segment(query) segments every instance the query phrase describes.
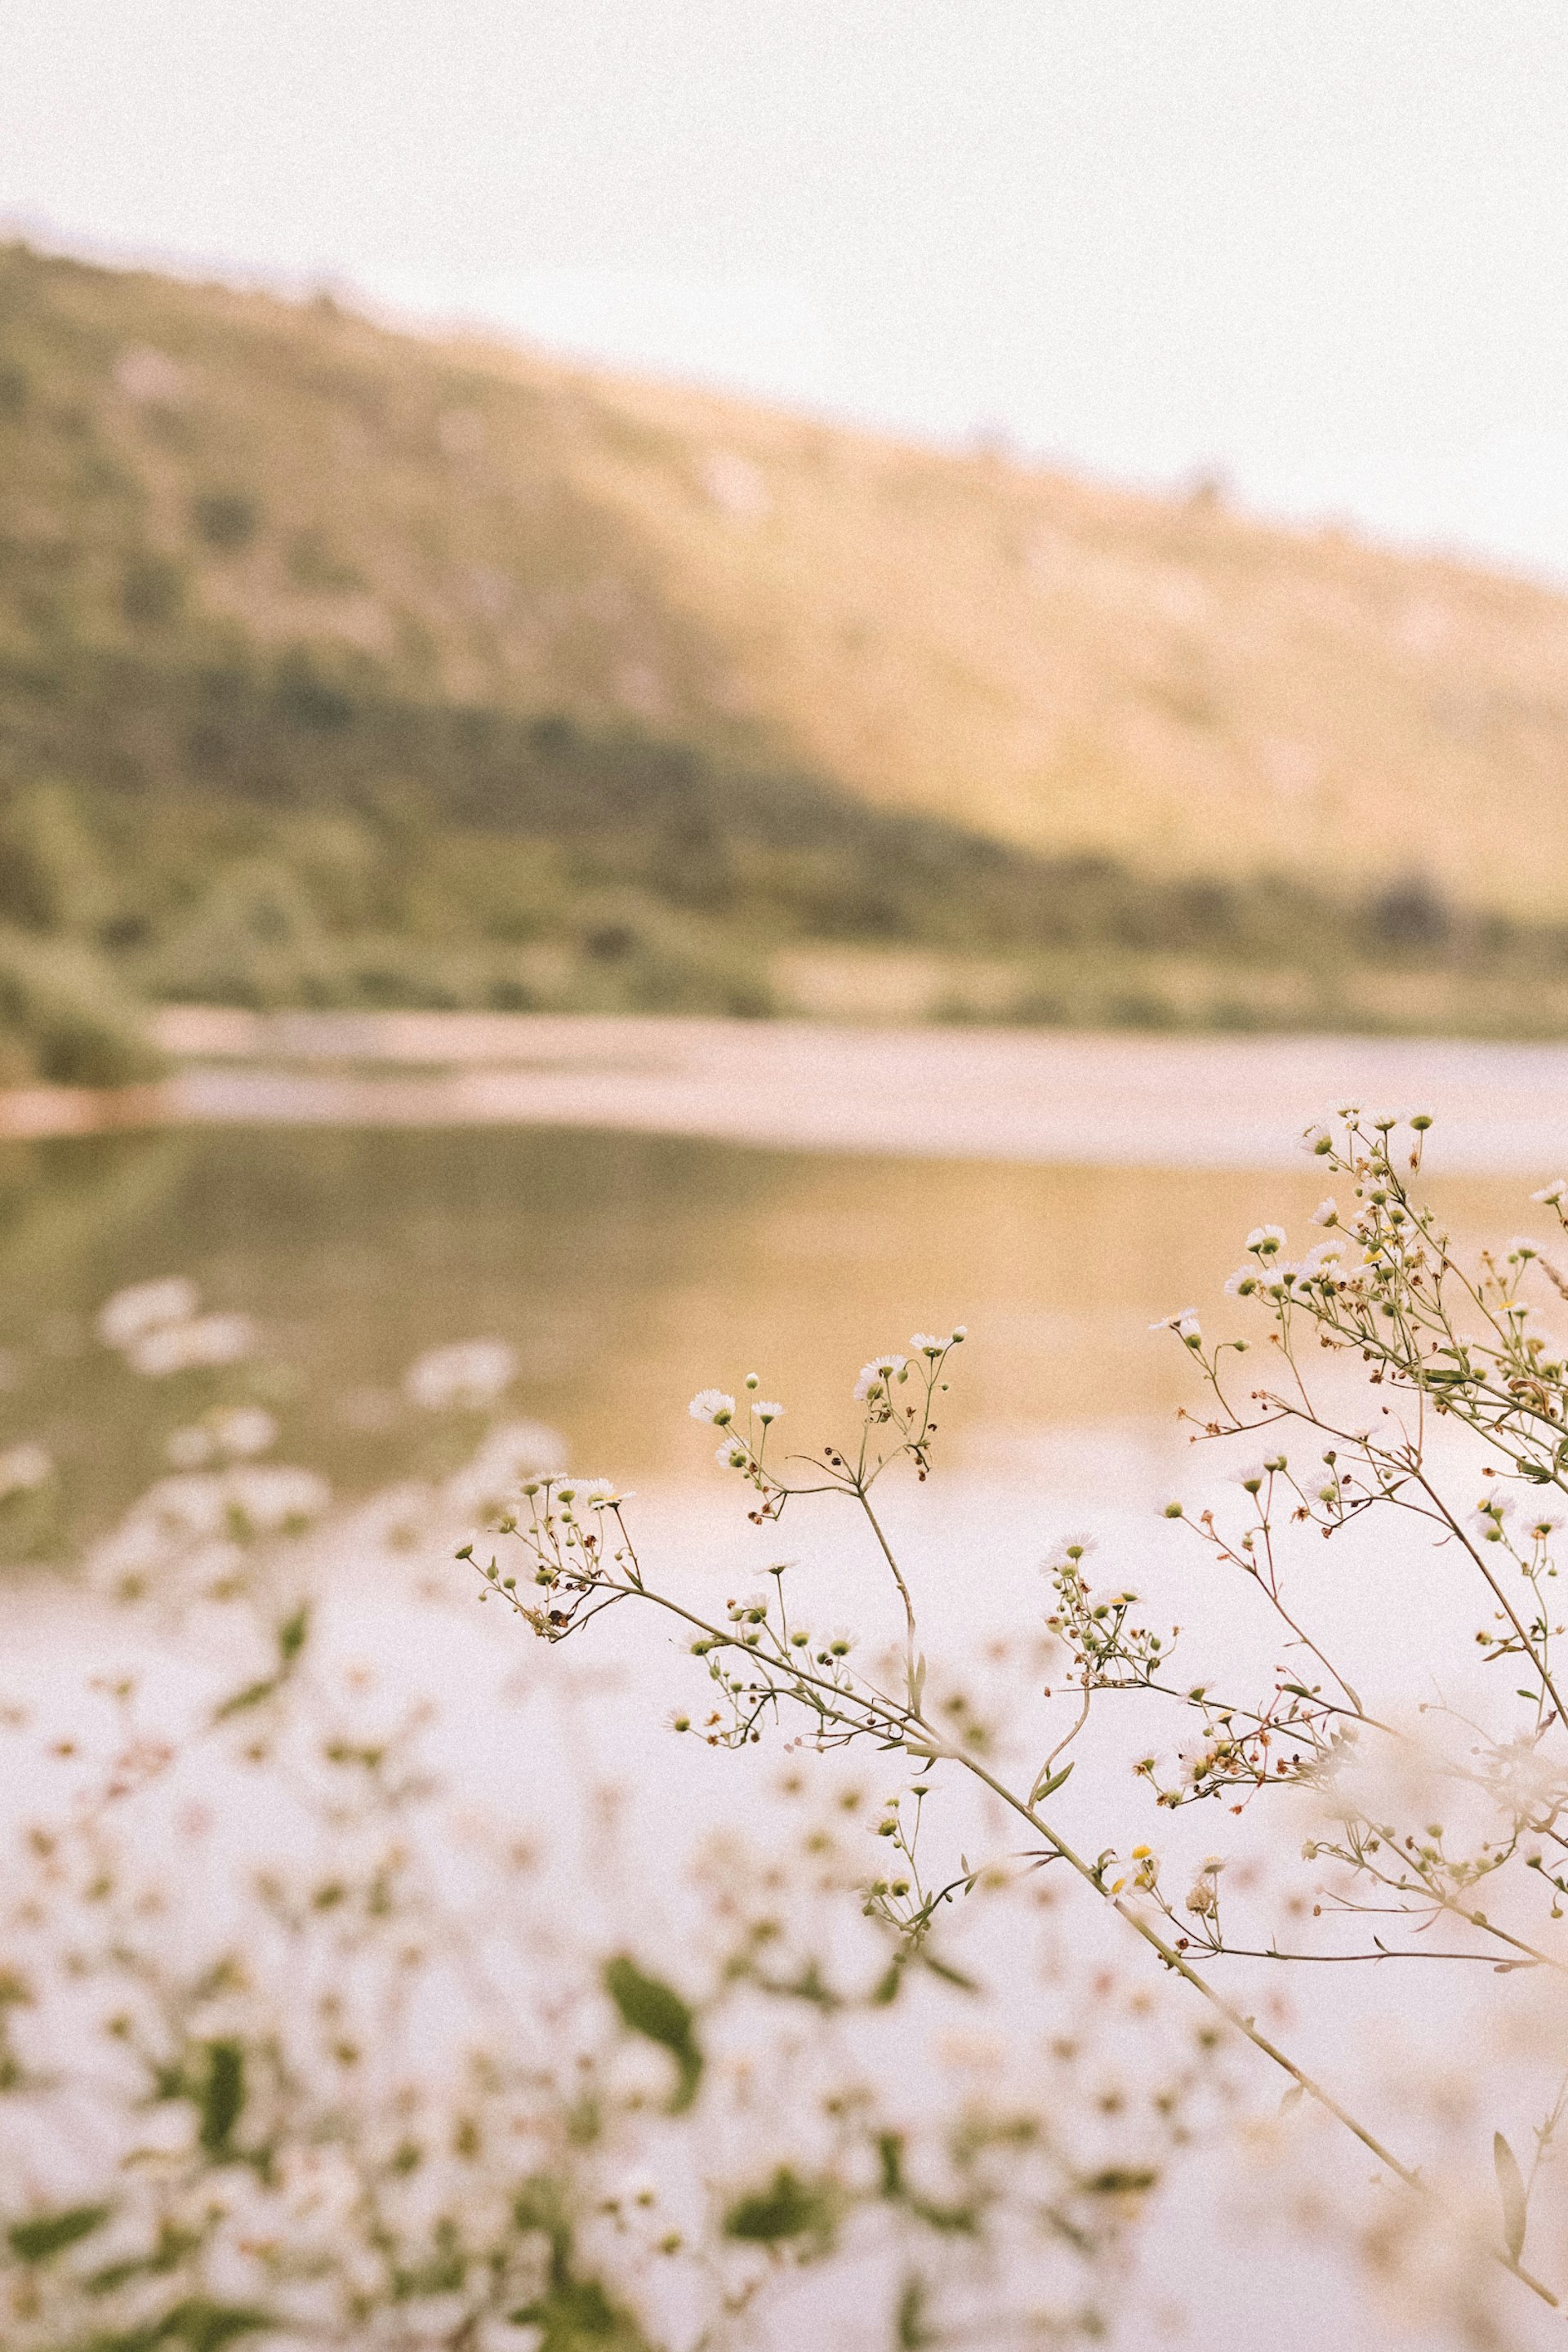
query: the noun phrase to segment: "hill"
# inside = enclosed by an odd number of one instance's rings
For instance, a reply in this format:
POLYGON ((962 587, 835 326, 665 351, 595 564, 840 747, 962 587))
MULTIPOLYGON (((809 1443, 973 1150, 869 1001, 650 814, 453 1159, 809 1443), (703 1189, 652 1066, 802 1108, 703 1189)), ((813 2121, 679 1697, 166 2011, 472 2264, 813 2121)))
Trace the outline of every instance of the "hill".
POLYGON ((0 247, 0 919, 12 961, 48 933, 157 994, 310 1001, 873 1005, 1042 1019, 1313 1022, 1558 1032, 1568 1013, 1568 598, 1456 565, 1261 525, 1202 495, 1181 503, 1107 491, 988 457, 920 450, 692 392, 622 381, 511 350, 400 333, 342 309, 99 267, 0 247))

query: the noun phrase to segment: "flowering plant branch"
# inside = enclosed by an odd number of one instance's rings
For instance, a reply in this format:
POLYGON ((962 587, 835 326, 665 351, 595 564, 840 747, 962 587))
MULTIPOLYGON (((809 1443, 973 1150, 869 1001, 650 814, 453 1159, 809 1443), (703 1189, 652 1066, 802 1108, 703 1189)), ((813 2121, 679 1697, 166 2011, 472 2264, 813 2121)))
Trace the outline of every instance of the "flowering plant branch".
MULTIPOLYGON (((928 1885, 916 1860, 924 1799, 940 1771, 968 1775, 1028 1826, 1035 1862, 1058 1863, 1124 1921, 1153 1956, 1411 2189, 1423 2187, 1419 2172, 1234 2002, 1198 1964, 1234 1956, 1289 1957, 1229 1940, 1222 1927, 1219 1855, 1202 1865, 1181 1919, 1162 1887, 1160 1861, 1150 1846, 1082 1853, 1046 1809, 1075 1769, 1068 1753, 1098 1701, 1112 1692, 1170 1701, 1197 1714, 1204 1734, 1179 1782, 1163 1788, 1153 1756, 1137 1768, 1167 1807, 1279 1786, 1331 1790, 1340 1763, 1364 1730, 1395 1738, 1288 1609, 1275 1543, 1275 1497, 1288 1492, 1295 1514, 1332 1529, 1380 1498, 1435 1510, 1433 1484, 1409 1449, 1363 1442, 1363 1486, 1331 1465, 1332 1494, 1304 1495, 1280 1454, 1244 1485, 1259 1507, 1258 1522, 1232 1543, 1206 1512, 1194 1525, 1203 1542, 1257 1584, 1328 1682, 1285 1679, 1262 1702, 1244 1706, 1168 1678, 1173 1640, 1138 1622, 1132 1591, 1096 1594, 1086 1580, 1083 1546, 1069 1546, 1053 1568, 1055 1604, 1047 1624, 1068 1652, 1077 1715, 1022 1780, 993 1769, 976 1723, 928 1708, 926 1663, 913 1596, 873 1500, 878 1485, 901 1462, 926 1479, 958 1330, 869 1360, 855 1387, 861 1423, 851 1440, 780 1460, 775 1435, 783 1407, 716 1389, 701 1391, 690 1411, 721 1433, 717 1459, 750 1489, 752 1524, 773 1524, 808 1497, 834 1497, 858 1511, 897 1599, 903 1632, 892 1673, 876 1675, 855 1662, 849 1636, 821 1637, 791 1612, 785 1562, 771 1567, 763 1591, 707 1617, 647 1577, 628 1530, 623 1497, 605 1483, 531 1478, 500 1531, 521 1545, 524 1587, 494 1559, 476 1565, 487 1593, 505 1600, 547 1641, 560 1641, 625 1601, 654 1607, 682 1626, 712 1685, 707 1714, 677 1713, 673 1727, 731 1749, 758 1742, 768 1722, 805 1719, 795 1744, 824 1750, 867 1739, 916 1766, 909 1814, 891 1799, 879 1825, 893 1861, 865 1887, 865 1907, 918 1948, 942 1906, 969 1890, 980 1874, 970 1863, 928 1885)), ((1329 1334, 1374 1335, 1380 1378, 1402 1378, 1405 1361, 1386 1336, 1389 1269, 1418 1270, 1405 1229, 1415 1214, 1390 1193, 1373 1203, 1362 1276, 1330 1275, 1340 1255, 1321 1249, 1305 1272, 1279 1268, 1277 1228, 1253 1234, 1254 1265, 1235 1288, 1275 1306, 1292 1395, 1260 1395, 1246 1422, 1231 1412, 1221 1380, 1224 1348, 1211 1350, 1190 1314, 1172 1325, 1202 1368, 1217 1404, 1207 1435, 1317 1416, 1294 1365, 1292 1324, 1311 1312, 1329 1334)), ((1434 1913, 1454 1912, 1505 1946, 1510 1965, 1558 1965, 1555 1958, 1468 1906, 1463 1890, 1506 1857, 1494 1846, 1475 1863, 1358 1826, 1313 1848, 1399 1895, 1417 1887, 1434 1913)), ((1543 1353, 1519 1336, 1510 1298, 1497 1307, 1497 1353, 1534 1381, 1526 1403, 1489 1367, 1479 1391, 1443 1381, 1443 1409, 1508 1427, 1518 1462, 1552 1413, 1539 1399, 1543 1353)), ((1507 1632, 1494 1646, 1523 1652, 1536 1670, 1536 1727, 1555 1721, 1541 1610, 1504 1611, 1507 1632)), ((1510 2223, 1498 2258, 1550 2304, 1552 2293, 1523 2269, 1510 2223)), ((1555 1793, 1534 1806, 1540 1830, 1554 1833, 1563 1807, 1555 1793)), ((1523 1564, 1533 1589, 1549 1571, 1535 1535, 1523 1564)), ((1422 1339, 1428 1352, 1453 1345, 1440 1323, 1422 1339)), ((1387 1152, 1378 1149, 1375 1190, 1389 1185, 1387 1152)), ((1394 1301, 1395 1331, 1414 1329, 1414 1318, 1394 1301)), ((1396 1956, 1380 1937, 1369 1958, 1396 1956)))

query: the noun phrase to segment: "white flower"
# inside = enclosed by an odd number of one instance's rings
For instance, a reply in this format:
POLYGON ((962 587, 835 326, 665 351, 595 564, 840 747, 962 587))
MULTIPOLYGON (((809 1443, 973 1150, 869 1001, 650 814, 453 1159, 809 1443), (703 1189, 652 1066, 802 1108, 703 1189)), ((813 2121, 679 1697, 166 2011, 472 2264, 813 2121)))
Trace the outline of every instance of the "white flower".
POLYGON ((1340 1220, 1337 1203, 1332 1196, 1328 1196, 1312 1213, 1310 1222, 1319 1227, 1328 1228, 1336 1225, 1340 1220))
POLYGON ((715 1388, 700 1391, 690 1402, 688 1411, 693 1419, 721 1427, 728 1425, 733 1419, 735 1405, 734 1397, 715 1388))
POLYGON ((251 1350, 255 1328, 247 1316, 214 1314, 186 1321, 164 1323, 145 1331, 125 1348, 125 1360, 132 1369, 146 1377, 160 1378, 187 1369, 221 1366, 239 1360, 251 1350))
POLYGON ((278 1425, 273 1416, 261 1406, 230 1408, 211 1416, 211 1426, 216 1447, 231 1459, 252 1459, 268 1451, 278 1437, 278 1425))
POLYGON ((854 1389, 854 1397, 858 1401, 865 1401, 875 1389, 885 1388, 890 1381, 905 1369, 907 1360, 902 1355, 889 1353, 871 1360, 862 1367, 854 1389))
MULTIPOLYGON (((1257 1294, 1260 1287, 1260 1277, 1256 1265, 1237 1269, 1226 1280, 1225 1286, 1226 1295, 1247 1298, 1257 1294)), ((1167 1328, 1163 1324, 1150 1328, 1167 1328)))
POLYGON ((1505 1492, 1495 1492, 1481 1497, 1471 1516, 1471 1525, 1484 1539, 1494 1542, 1502 1540, 1504 1521, 1514 1514, 1515 1499, 1505 1492))
POLYGON ((324 1479, 306 1469, 277 1464, 234 1470, 225 1475, 225 1492, 256 1528, 267 1533, 320 1517, 331 1505, 331 1490, 324 1479))
POLYGON ((1309 1278, 1342 1260, 1348 1248, 1347 1241, 1336 1235, 1331 1235, 1311 1247, 1295 1269, 1299 1277, 1309 1278))
POLYGON ((1508 1255, 1525 1261, 1535 1257, 1538 1254, 1536 1244, 1527 1237, 1514 1236, 1508 1244, 1508 1255))
POLYGON ((1201 1345, 1202 1334, 1197 1310, 1189 1308, 1153 1323, 1149 1327, 1152 1331, 1173 1330, 1190 1349, 1201 1345))
POLYGON ((781 1417, 784 1409, 781 1403, 770 1401, 759 1401, 752 1409, 758 1420, 767 1425, 781 1417))
POLYGON ((52 1475, 55 1467, 52 1457, 44 1446, 35 1441, 26 1441, 0 1454, 0 1501, 16 1494, 31 1491, 44 1485, 52 1475))
POLYGON ((1533 1193, 1531 1197, 1534 1203, 1556 1207, 1560 1206, 1568 1192, 1568 1179, 1554 1179, 1547 1187, 1533 1193))
POLYGON ((145 1334, 163 1326, 186 1321, 195 1315, 200 1299, 195 1285, 186 1277, 175 1276, 132 1286, 111 1296, 100 1311, 96 1325, 101 1339, 111 1348, 125 1349, 145 1334))
POLYGON ((1248 1252, 1261 1258, 1274 1255, 1284 1246, 1287 1237, 1285 1231, 1277 1225, 1266 1224, 1253 1229, 1247 1237, 1246 1244, 1248 1252))
POLYGON ((738 1470, 747 1468, 750 1459, 747 1450, 739 1440, 732 1440, 716 1449, 715 1459, 721 1467, 738 1470))
POLYGON ((942 1355, 952 1343, 951 1339, 945 1339, 927 1333, 918 1332, 910 1336, 910 1346, 914 1351, 931 1360, 942 1355))
POLYGON ((627 1499, 611 1480, 601 1476, 575 1482, 575 1490, 579 1498, 590 1507, 603 1508, 627 1499))
POLYGON ((507 1342, 496 1339, 474 1339, 429 1349, 408 1367, 404 1381, 405 1391, 413 1402, 428 1411, 455 1408, 481 1409, 494 1403, 517 1375, 516 1353, 507 1342))

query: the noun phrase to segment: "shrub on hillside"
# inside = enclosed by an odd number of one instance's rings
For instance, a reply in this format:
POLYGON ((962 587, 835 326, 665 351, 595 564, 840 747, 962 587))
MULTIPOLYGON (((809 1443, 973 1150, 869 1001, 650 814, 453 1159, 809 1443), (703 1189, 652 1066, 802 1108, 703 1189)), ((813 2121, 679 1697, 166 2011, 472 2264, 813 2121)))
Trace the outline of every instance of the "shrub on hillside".
POLYGON ((81 945, 0 929, 0 1084, 18 1085, 35 1082, 107 1088, 151 1079, 161 1074, 162 1057, 141 1024, 131 999, 101 960, 81 945))

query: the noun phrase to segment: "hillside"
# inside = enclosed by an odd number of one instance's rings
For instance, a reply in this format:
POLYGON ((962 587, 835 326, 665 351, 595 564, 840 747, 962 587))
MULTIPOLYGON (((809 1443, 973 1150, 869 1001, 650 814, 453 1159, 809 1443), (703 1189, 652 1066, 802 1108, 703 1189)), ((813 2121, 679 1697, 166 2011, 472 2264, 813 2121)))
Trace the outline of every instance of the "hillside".
POLYGON ((908 967, 888 1003, 1047 1019, 1332 1021, 1556 1031, 1568 1017, 1568 598, 1453 565, 1260 525, 1208 499, 1155 501, 975 457, 909 448, 742 404, 593 374, 523 352, 396 333, 342 310, 92 266, 0 247, 0 920, 17 933, 63 931, 153 992, 267 1000, 686 1003, 870 1002, 857 951, 899 947, 908 967))

